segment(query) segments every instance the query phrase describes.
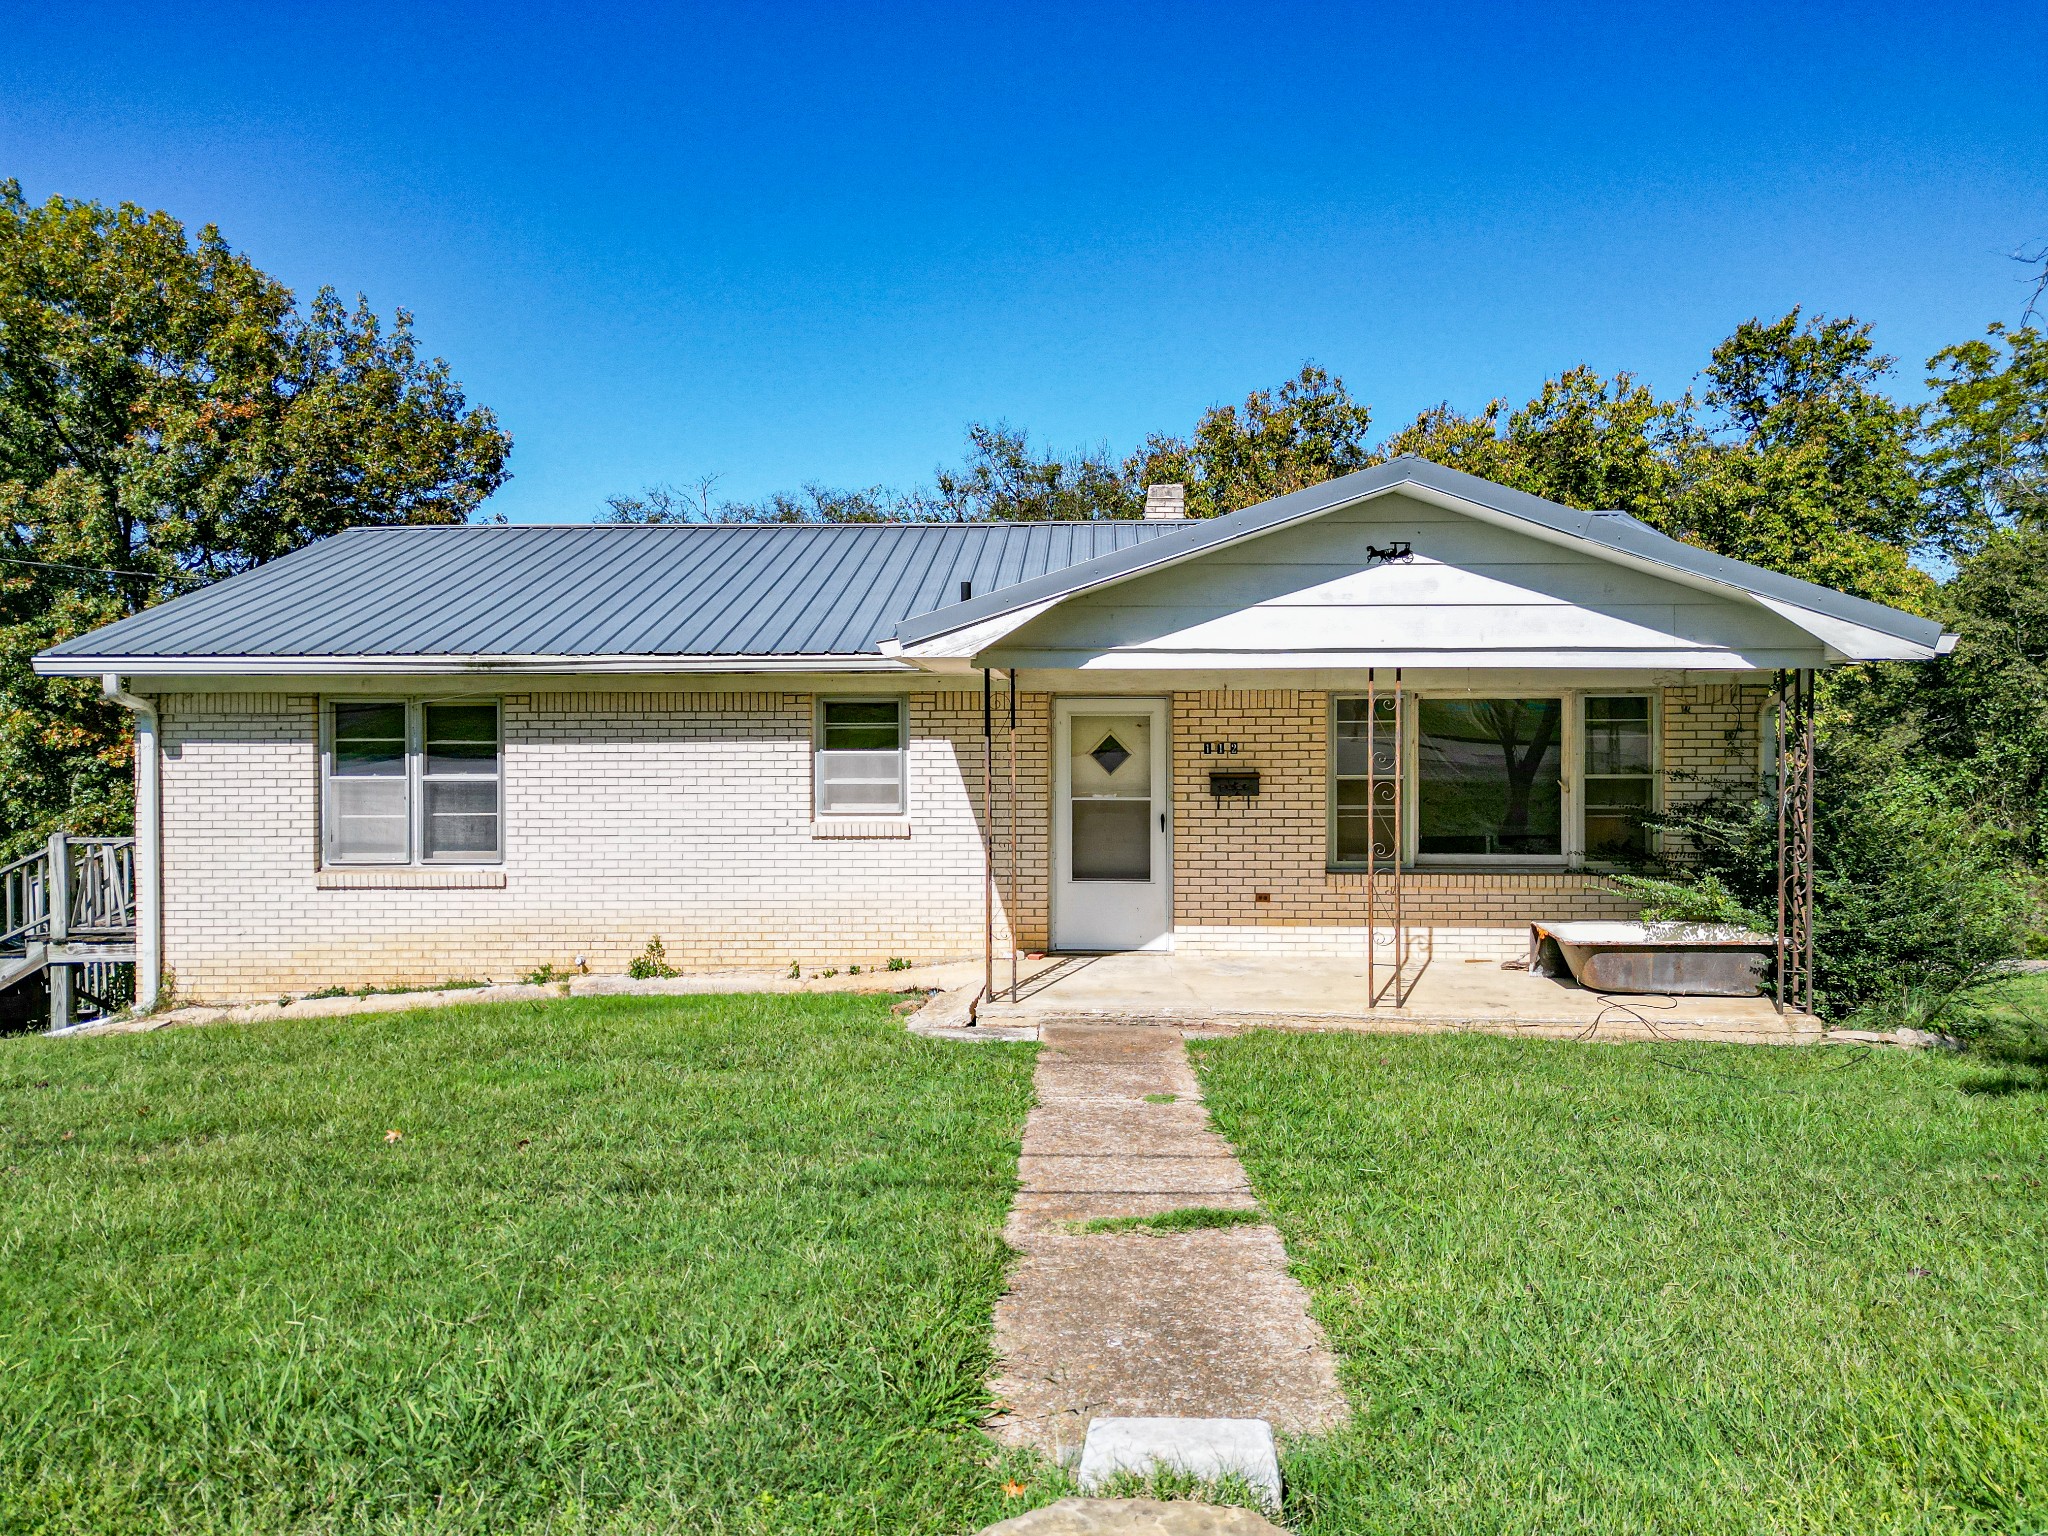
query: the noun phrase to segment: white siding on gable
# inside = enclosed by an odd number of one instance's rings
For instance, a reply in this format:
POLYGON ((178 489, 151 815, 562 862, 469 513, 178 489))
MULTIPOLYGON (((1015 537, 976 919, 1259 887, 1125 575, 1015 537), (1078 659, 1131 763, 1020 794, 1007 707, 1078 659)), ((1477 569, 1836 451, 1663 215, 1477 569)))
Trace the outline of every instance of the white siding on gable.
POLYGON ((1052 668, 1299 666, 1675 667, 1729 670, 1822 664, 1824 647, 1809 634, 1752 601, 1637 570, 1396 493, 1229 546, 1171 568, 1076 597, 1016 630, 983 658, 995 665, 1052 668), (1382 564, 1368 552, 1400 541, 1413 546, 1408 562, 1382 564))

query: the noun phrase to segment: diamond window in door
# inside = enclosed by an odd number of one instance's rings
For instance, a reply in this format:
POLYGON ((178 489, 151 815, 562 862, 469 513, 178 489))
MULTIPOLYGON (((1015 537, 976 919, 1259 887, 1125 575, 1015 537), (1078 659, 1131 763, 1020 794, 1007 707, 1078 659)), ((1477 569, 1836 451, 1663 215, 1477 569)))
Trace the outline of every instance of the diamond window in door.
POLYGON ((1109 775, 1114 776, 1120 767, 1132 756, 1112 734, 1105 736, 1101 743, 1090 753, 1091 758, 1109 775))
POLYGON ((1150 718, 1146 716, 1075 714, 1070 721, 1071 873, 1075 880, 1151 880, 1153 799, 1150 718))

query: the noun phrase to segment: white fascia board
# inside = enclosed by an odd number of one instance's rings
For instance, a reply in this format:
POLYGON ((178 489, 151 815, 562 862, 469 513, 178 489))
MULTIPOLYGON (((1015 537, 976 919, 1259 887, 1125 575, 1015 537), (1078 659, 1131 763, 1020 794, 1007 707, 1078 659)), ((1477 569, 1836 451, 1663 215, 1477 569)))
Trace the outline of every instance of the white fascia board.
POLYGON ((603 675, 664 674, 908 673, 919 669, 903 661, 871 655, 847 656, 471 656, 442 656, 248 657, 37 657, 32 664, 36 674, 50 676, 98 676, 112 672, 134 677, 292 676, 603 675))
POLYGON ((1944 634, 1933 648, 1762 595, 1751 595, 1756 603, 1820 640, 1830 650, 1848 661, 1927 660, 1952 648, 1955 638, 1944 634))
MULTIPOLYGON (((885 642, 886 652, 918 663, 970 658, 1063 602, 1064 598, 1044 600, 946 632, 908 648, 893 640, 885 642)), ((1108 583, 1102 583, 1081 590, 1093 591, 1108 583)))
POLYGON ((1189 651, 1124 651, 1109 653, 1050 650, 1022 650, 994 655, 985 659, 996 670, 1103 672, 1188 671, 1241 674, 1265 672, 1415 668, 1489 672, 1498 670, 1549 671, 1612 669, 1650 673, 1759 673, 1814 666, 1812 651, 1762 650, 1739 654, 1721 650, 1687 653, 1618 650, 1537 652, 1504 649, 1499 651, 1460 650, 1290 651, 1235 653, 1189 651))

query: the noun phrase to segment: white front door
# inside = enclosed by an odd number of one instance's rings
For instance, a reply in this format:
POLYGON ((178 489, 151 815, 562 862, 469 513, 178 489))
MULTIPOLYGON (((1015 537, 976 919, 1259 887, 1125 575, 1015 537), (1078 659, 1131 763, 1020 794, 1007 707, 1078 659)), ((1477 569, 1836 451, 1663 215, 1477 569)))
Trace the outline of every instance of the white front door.
POLYGON ((1170 791, 1167 705, 1163 700, 1067 699, 1056 704, 1053 944, 1062 951, 1171 949, 1170 791))

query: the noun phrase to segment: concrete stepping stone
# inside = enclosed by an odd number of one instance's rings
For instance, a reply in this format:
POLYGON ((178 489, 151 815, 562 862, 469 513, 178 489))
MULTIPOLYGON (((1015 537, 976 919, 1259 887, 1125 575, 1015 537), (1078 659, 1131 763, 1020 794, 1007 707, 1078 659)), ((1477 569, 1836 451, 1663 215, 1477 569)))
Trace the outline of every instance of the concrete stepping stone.
POLYGON ((1144 1477, 1160 1471, 1178 1472, 1213 1485, 1235 1476, 1261 1495, 1269 1511, 1278 1513, 1282 1491, 1277 1449, 1270 1426, 1263 1419, 1097 1418, 1089 1426, 1075 1479, 1085 1491, 1098 1491, 1121 1472, 1144 1477))

